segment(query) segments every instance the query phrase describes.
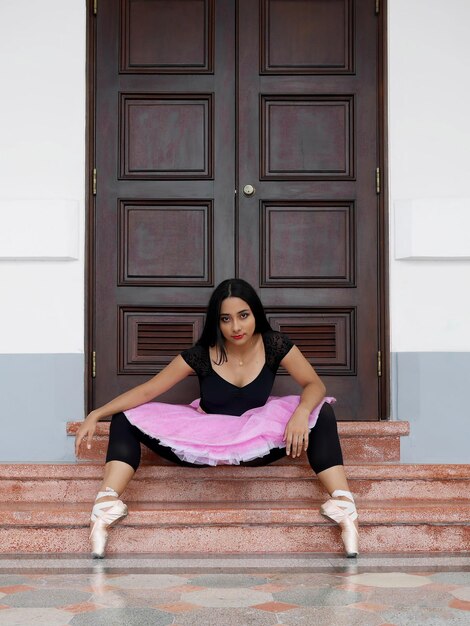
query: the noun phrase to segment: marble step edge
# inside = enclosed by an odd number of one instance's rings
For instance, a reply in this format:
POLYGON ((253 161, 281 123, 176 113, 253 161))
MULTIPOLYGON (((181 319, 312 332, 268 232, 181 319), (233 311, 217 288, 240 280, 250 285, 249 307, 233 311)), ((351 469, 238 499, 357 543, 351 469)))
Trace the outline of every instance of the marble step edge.
MULTIPOLYGON (((400 437, 394 437, 356 438, 342 438, 343 455, 346 463, 400 462, 400 437)), ((81 462, 104 462, 106 455, 108 441, 107 437, 97 437, 91 450, 82 447, 77 458, 81 462)), ((172 462, 157 455, 141 443, 142 458, 141 465, 175 466, 172 462)), ((296 459, 284 457, 272 464, 278 466, 293 465, 309 465, 305 454, 296 459)))
MULTIPOLYGON (((121 497, 127 502, 158 502, 162 501, 183 503, 190 508, 196 506, 200 500, 215 502, 221 501, 246 503, 273 501, 283 502, 301 499, 312 501, 328 496, 319 482, 311 477, 275 479, 271 477, 266 479, 241 480, 220 479, 212 480, 208 478, 195 481, 173 478, 156 480, 150 479, 132 481, 121 497)), ((469 480, 414 480, 402 481, 397 479, 371 480, 349 478, 350 487, 357 501, 399 501, 412 499, 417 503, 432 501, 453 499, 463 502, 470 502, 469 480)), ((4 502, 57 502, 91 502, 99 489, 101 479, 45 480, 14 479, 0 481, 0 499, 4 502)))
MULTIPOLYGON (((361 422, 353 421, 338 421, 338 431, 340 436, 345 437, 395 437, 408 436, 410 432, 410 426, 408 421, 402 421, 397 420, 393 421, 365 421, 361 422)), ((66 431, 68 436, 74 436, 82 422, 80 421, 69 421, 66 425, 66 431)), ((104 421, 97 424, 96 435, 101 436, 109 434, 109 421, 104 421)))
MULTIPOLYGON (((121 526, 134 527, 182 527, 233 526, 238 524, 254 526, 264 526, 279 525, 289 526, 304 525, 313 526, 336 525, 319 513, 320 501, 287 501, 280 506, 280 502, 246 503, 216 503, 212 502, 202 503, 196 508, 177 506, 181 503, 142 503, 130 507, 128 516, 118 524, 121 526)), ((419 525, 432 526, 450 525, 470 526, 470 503, 457 503, 453 500, 421 504, 411 501, 394 502, 372 503, 365 501, 358 504, 360 526, 374 525, 411 526, 419 525)), ((43 504, 45 503, 2 503, 0 510, 0 528, 29 528, 89 527, 90 506, 82 503, 67 504, 61 503, 43 504)))
MULTIPOLYGON (((145 553, 149 556, 167 553, 180 556, 189 555, 200 555, 204 558, 222 553, 231 555, 260 554, 291 555, 300 554, 338 554, 343 556, 343 548, 338 527, 332 524, 288 524, 253 525, 247 524, 196 526, 133 526, 117 525, 110 534, 107 550, 108 555, 128 555, 145 553)), ((438 524, 433 526, 422 524, 399 525, 367 524, 361 528, 359 560, 347 564, 351 566, 361 565, 361 557, 366 554, 425 553, 466 554, 470 543, 470 526, 438 524)), ((90 565, 97 565, 89 556, 88 527, 64 527, 46 528, 26 527, 6 528, 0 526, 0 552, 15 557, 19 554, 83 554, 90 565)))
MULTIPOLYGON (((132 481, 151 480, 179 479, 190 482, 199 482, 203 479, 244 481, 258 479, 286 479, 295 478, 316 479, 308 465, 271 465, 252 467, 222 465, 208 468, 196 468, 171 465, 141 465, 132 481)), ((348 479, 365 479, 373 481, 390 480, 410 481, 415 480, 470 480, 470 464, 411 464, 397 462, 353 463, 344 465, 348 479)), ((100 479, 103 474, 103 463, 89 462, 73 462, 69 463, 0 463, 0 480, 71 480, 100 479)))

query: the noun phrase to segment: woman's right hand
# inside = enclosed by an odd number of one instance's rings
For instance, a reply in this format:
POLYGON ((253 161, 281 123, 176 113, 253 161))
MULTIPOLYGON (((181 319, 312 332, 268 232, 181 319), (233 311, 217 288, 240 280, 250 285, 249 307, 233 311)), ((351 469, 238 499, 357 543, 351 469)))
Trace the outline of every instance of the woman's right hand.
POLYGON ((97 423, 99 418, 96 414, 96 411, 92 411, 87 417, 81 425, 77 431, 75 439, 75 455, 78 456, 80 445, 83 439, 86 439, 87 443, 87 449, 91 449, 91 442, 95 432, 97 423))

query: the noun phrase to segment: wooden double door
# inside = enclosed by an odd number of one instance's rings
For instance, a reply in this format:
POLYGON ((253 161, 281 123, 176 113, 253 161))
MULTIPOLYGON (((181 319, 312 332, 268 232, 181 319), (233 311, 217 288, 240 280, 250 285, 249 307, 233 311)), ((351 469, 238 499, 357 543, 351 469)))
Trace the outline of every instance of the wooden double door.
MULTIPOLYGON (((95 186, 90 212, 90 311, 89 340, 95 356, 89 403, 95 407, 156 373, 183 349, 195 343, 203 326, 205 306, 215 285, 235 275, 248 280, 258 291, 273 327, 287 333, 311 361, 326 384, 329 395, 336 395, 338 419, 377 419, 381 412, 381 388, 377 362, 381 348, 380 265, 381 248, 376 173, 379 161, 378 21, 373 0, 110 0, 100 2, 90 30, 92 40, 95 186)), ((198 395, 197 378, 191 377, 161 398, 166 401, 187 402, 198 395)), ((280 370, 274 393, 296 393, 298 387, 280 370)))

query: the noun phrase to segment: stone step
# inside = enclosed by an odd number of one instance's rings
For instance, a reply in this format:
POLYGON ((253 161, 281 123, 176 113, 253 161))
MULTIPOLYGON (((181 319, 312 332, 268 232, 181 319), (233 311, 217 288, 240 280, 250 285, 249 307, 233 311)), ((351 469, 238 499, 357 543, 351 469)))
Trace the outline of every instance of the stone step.
MULTIPOLYGON (((338 528, 319 514, 320 501, 299 501, 284 503, 278 500, 254 503, 228 502, 198 502, 190 505, 164 502, 142 502, 131 506, 128 517, 111 530, 108 553, 226 553, 292 553, 301 552, 342 553, 342 547, 338 528)), ((361 553, 432 552, 468 552, 470 544, 470 503, 443 499, 419 503, 412 501, 363 501, 360 505, 361 553)), ((87 553, 89 507, 83 503, 60 503, 14 502, 0 504, 0 543, 3 553, 87 553)))
MULTIPOLYGON (((364 422, 338 422, 338 429, 341 440, 344 458, 345 462, 375 462, 400 461, 400 437, 409 435, 409 422, 401 421, 388 421, 378 422, 366 421, 364 422)), ((109 422, 99 422, 91 450, 87 450, 85 446, 81 446, 79 458, 83 460, 101 460, 105 459, 109 430, 109 422)), ((142 464, 149 464, 168 465, 172 463, 161 458, 142 445, 142 464)), ((74 436, 81 422, 67 422, 67 432, 68 436, 74 436)), ((304 454, 298 460, 282 459, 276 463, 282 464, 296 462, 300 464, 306 464, 306 458, 304 454)))
MULTIPOLYGON (((325 498, 326 492, 308 466, 272 464, 262 467, 221 466, 197 469, 175 466, 141 466, 123 495, 123 499, 129 502, 159 501, 187 503, 189 507, 200 501, 237 501, 241 503, 277 500, 283 502, 300 499, 312 500, 325 498)), ((345 466, 351 489, 358 500, 378 501, 410 499, 414 501, 434 500, 437 496, 449 499, 457 499, 470 502, 470 465, 428 465, 389 463, 373 464, 351 464, 345 466)), ((7 502, 39 501, 44 502, 90 502, 99 488, 103 473, 103 464, 79 463, 62 465, 44 464, 0 464, 0 501, 7 502)))

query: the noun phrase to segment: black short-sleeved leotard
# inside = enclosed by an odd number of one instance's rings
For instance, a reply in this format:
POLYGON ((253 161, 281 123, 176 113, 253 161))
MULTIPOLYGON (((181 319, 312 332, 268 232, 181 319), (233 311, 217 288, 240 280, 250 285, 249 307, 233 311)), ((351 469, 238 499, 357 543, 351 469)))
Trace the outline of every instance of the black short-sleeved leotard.
POLYGON ((271 392, 279 365, 282 360, 294 345, 286 335, 275 331, 269 331, 262 334, 265 351, 265 363, 258 376, 252 381, 243 387, 239 387, 227 381, 213 370, 208 348, 200 345, 196 345, 189 349, 182 352, 181 355, 199 377, 201 401, 199 407, 207 413, 214 413, 230 415, 240 415, 248 410, 265 404, 271 392))

